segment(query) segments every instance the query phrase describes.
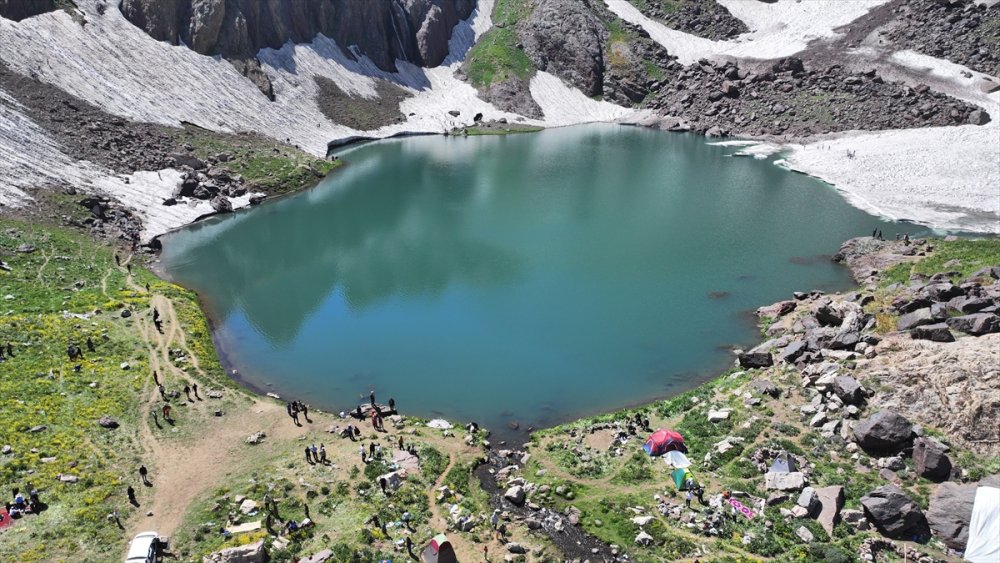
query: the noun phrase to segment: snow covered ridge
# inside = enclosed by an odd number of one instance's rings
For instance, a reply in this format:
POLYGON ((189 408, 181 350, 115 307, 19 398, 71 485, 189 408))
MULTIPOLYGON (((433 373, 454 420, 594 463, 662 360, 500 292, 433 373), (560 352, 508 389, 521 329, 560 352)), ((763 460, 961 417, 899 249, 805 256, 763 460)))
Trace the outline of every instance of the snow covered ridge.
MULTIPOLYGON (((494 0, 481 0, 471 17, 454 28, 444 64, 428 70, 400 61, 394 74, 382 70, 364 56, 348 57, 332 40, 318 35, 312 43, 259 51, 258 56, 273 85, 277 100, 273 103, 226 61, 197 54, 186 47, 156 41, 127 21, 118 10, 97 11, 98 0, 77 0, 87 23, 82 26, 62 10, 16 22, 0 19, 0 60, 18 72, 31 74, 109 112, 129 119, 179 126, 183 121, 220 132, 253 131, 297 145, 315 156, 324 156, 329 140, 354 136, 381 138, 400 133, 437 133, 468 123, 474 113, 482 113, 485 119, 521 119, 480 99, 474 87, 454 77, 468 50, 490 27, 494 0), (375 78, 391 81, 413 94, 399 106, 408 121, 365 133, 327 120, 316 103, 316 77, 327 77, 351 95, 375 96, 375 78)), ((853 132, 800 145, 751 146, 743 150, 756 157, 786 150, 785 166, 832 182, 855 205, 887 217, 907 219, 940 228, 1000 232, 1000 164, 1000 99, 977 92, 964 67, 913 53, 897 53, 883 59, 861 50, 849 55, 867 64, 879 59, 880 70, 924 73, 934 88, 987 109, 994 120, 988 125, 877 132, 853 132), (857 157, 845 158, 850 149, 857 157)), ((139 173, 126 180, 92 163, 75 161, 20 110, 14 100, 0 92, 0 203, 11 207, 29 202, 25 188, 67 182, 117 198, 146 218, 146 240, 210 212, 210 207, 163 206, 176 171, 139 173)), ((612 13, 643 28, 684 63, 720 56, 759 60, 787 56, 805 49, 810 41, 835 38, 838 29, 890 0, 779 0, 773 4, 752 0, 717 0, 750 28, 750 32, 728 41, 713 41, 668 29, 642 15, 626 0, 603 0, 612 13)), ((524 122, 552 127, 598 121, 640 121, 642 113, 589 98, 549 73, 537 72, 530 84, 530 93, 545 113, 545 120, 524 122)))

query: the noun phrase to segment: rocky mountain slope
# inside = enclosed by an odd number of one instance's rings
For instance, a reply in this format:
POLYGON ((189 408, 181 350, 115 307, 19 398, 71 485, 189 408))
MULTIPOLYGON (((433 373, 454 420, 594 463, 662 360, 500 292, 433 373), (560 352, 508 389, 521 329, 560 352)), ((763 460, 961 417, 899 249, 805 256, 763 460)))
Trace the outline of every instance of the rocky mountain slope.
POLYGON ((122 0, 119 7, 127 19, 157 39, 176 44, 183 43, 199 53, 234 58, 254 57, 261 48, 277 49, 287 42, 308 43, 318 34, 322 33, 344 47, 354 46, 384 70, 396 70, 396 59, 431 67, 439 65, 447 54, 451 31, 458 22, 470 16, 476 0, 322 0, 318 1, 254 0, 122 0))

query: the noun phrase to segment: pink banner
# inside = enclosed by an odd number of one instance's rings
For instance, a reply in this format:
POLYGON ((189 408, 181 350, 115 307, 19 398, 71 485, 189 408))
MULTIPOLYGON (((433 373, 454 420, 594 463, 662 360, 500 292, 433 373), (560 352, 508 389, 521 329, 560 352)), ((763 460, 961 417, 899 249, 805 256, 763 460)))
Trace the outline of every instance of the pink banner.
POLYGON ((747 507, 735 499, 730 498, 728 502, 738 511, 746 517, 752 519, 755 517, 755 513, 748 507, 747 507))

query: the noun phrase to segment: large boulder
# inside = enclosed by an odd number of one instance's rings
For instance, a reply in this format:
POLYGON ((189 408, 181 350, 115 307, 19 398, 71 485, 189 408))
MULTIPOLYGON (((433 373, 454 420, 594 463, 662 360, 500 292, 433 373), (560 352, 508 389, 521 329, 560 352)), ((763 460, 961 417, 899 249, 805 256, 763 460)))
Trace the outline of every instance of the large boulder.
POLYGON ((597 96, 603 94, 604 73, 606 68, 605 59, 605 45, 609 36, 609 30, 589 5, 578 0, 537 0, 531 14, 519 27, 518 33, 525 52, 537 69, 556 75, 588 96, 597 96))
POLYGON ((929 507, 926 517, 931 530, 950 548, 958 550, 964 550, 968 539, 968 530, 977 489, 980 486, 1000 486, 1000 476, 991 476, 976 484, 960 485, 953 482, 946 482, 939 485, 930 498, 929 507))
POLYGON ((910 446, 914 438, 913 424, 904 417, 892 411, 884 410, 876 413, 870 417, 859 421, 854 428, 854 437, 861 448, 870 453, 888 453, 897 452, 910 446))
POLYGON ((865 395, 864 390, 858 381, 852 377, 848 376, 838 376, 834 378, 832 386, 834 392, 845 404, 849 404, 857 405, 863 402, 865 395))
POLYGON ((913 460, 918 474, 923 477, 934 480, 946 479, 950 474, 953 466, 947 453, 948 449, 942 442, 930 437, 920 437, 915 440, 913 446, 913 460))
POLYGON ((525 501, 525 492, 522 486, 516 485, 511 487, 505 492, 504 497, 506 499, 516 506, 522 506, 525 501))
POLYGON ((254 543, 241 546, 228 548, 208 555, 203 558, 203 563, 264 563, 265 559, 264 539, 254 543))
POLYGON ((927 521, 919 505, 907 496, 903 490, 893 485, 885 485, 874 490, 860 500, 868 518, 884 536, 896 539, 912 539, 916 537, 923 538, 928 535, 927 521))
POLYGON ((792 491, 800 491, 805 486, 806 482, 805 475, 801 472, 769 472, 765 474, 765 490, 792 491))
POLYGON ((844 490, 842 486, 836 485, 816 489, 816 493, 820 506, 820 511, 817 517, 818 521, 830 537, 833 537, 833 530, 835 525, 838 521, 845 499, 844 490))
POLYGON ((978 336, 985 334, 1000 332, 1000 316, 990 313, 976 313, 952 318, 947 320, 948 327, 971 335, 978 336))
POLYGON ((917 340, 927 340, 937 342, 954 342, 955 339, 947 323, 936 323, 934 324, 924 325, 916 327, 910 330, 910 337, 917 340))
POLYGON ((918 326, 935 323, 936 321, 932 313, 931 308, 926 308, 918 309, 909 313, 902 315, 897 322, 897 329, 901 331, 909 330, 918 326))
POLYGON ((773 366, 773 359, 770 353, 766 352, 751 352, 739 354, 738 359, 740 366, 746 369, 763 368, 773 366))

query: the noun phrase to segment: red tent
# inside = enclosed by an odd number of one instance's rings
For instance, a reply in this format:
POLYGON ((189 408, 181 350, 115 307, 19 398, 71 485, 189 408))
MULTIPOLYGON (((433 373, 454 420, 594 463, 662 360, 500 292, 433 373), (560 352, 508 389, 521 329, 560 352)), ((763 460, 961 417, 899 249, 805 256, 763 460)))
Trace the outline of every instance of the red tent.
POLYGON ((662 455, 669 451, 676 450, 686 452, 686 448, 684 445, 684 438, 677 432, 670 430, 658 429, 645 442, 643 448, 649 455, 654 456, 662 455))

